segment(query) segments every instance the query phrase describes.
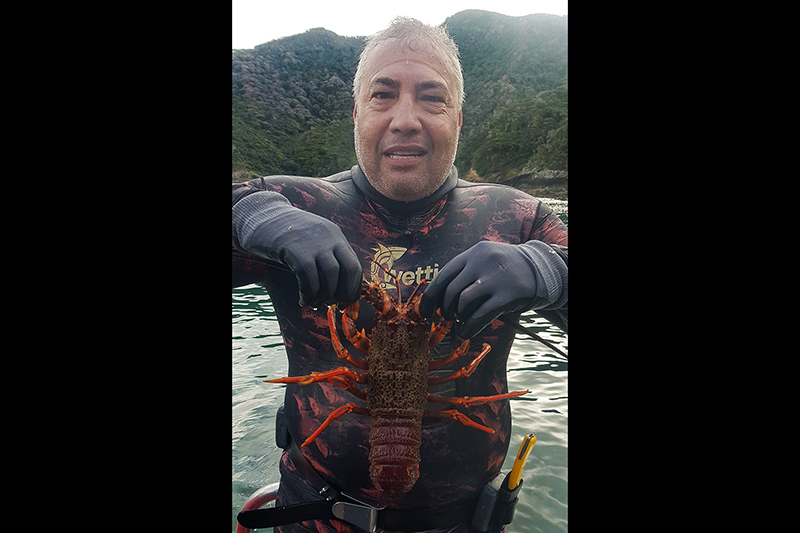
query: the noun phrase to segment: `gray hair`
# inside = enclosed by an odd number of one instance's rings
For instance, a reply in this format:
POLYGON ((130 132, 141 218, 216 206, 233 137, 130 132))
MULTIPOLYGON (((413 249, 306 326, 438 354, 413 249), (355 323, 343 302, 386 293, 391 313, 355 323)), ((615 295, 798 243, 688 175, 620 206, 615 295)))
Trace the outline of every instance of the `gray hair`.
POLYGON ((456 99, 459 107, 463 107, 464 97, 464 85, 458 47, 444 25, 440 26, 430 26, 410 17, 395 17, 387 29, 366 38, 365 47, 361 54, 353 83, 353 92, 354 98, 358 98, 363 74, 363 68, 367 58, 376 47, 389 39, 400 39, 413 49, 415 40, 424 39, 431 44, 434 50, 440 53, 444 65, 448 74, 452 74, 456 83, 456 99))

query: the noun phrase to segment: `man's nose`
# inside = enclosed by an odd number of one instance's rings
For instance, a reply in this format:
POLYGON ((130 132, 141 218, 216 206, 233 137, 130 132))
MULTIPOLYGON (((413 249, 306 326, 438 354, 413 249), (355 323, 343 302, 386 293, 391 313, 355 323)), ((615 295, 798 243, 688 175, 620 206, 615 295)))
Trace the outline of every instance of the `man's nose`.
POLYGON ((406 133, 420 132, 422 127, 419 115, 419 109, 413 96, 411 95, 402 95, 392 110, 393 114, 390 126, 391 131, 406 133))

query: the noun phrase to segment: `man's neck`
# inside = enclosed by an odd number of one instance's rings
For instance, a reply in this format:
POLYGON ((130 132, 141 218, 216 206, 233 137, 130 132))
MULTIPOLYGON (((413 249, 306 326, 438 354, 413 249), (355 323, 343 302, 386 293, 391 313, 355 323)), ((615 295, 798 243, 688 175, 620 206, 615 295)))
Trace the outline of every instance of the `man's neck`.
POLYGON ((458 178, 457 169, 453 166, 448 176, 442 186, 427 197, 417 200, 409 202, 405 202, 388 198, 376 190, 370 183, 360 167, 357 165, 352 168, 352 175, 353 181, 357 188, 371 201, 381 206, 394 215, 407 215, 424 211, 435 204, 454 189, 457 184, 458 178))

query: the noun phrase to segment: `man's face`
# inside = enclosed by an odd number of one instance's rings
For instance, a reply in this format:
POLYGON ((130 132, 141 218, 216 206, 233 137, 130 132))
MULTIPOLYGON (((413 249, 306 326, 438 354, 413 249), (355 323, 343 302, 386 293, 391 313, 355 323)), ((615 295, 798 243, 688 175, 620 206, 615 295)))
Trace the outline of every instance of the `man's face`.
POLYGON ((402 201, 411 201, 426 197, 443 184, 454 162, 462 120, 460 105, 456 98, 455 80, 429 45, 414 52, 397 39, 390 39, 375 48, 365 64, 360 93, 356 95, 354 112, 355 130, 355 147, 359 164, 373 187, 386 197, 402 201))

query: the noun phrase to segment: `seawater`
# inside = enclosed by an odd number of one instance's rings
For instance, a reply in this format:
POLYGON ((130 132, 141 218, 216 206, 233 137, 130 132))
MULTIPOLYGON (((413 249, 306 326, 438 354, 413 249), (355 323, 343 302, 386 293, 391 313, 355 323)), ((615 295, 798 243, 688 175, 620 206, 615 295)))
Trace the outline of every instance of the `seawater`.
MULTIPOLYGON (((514 521, 507 528, 507 533, 554 533, 567 531, 568 501, 567 479, 568 467, 568 366, 565 358, 525 334, 518 333, 507 363, 509 390, 531 389, 529 394, 511 400, 513 423, 512 439, 502 472, 509 472, 524 434, 533 433, 537 439, 527 463, 514 521)), ((284 387, 263 383, 264 379, 288 375, 288 364, 274 309, 265 288, 255 285, 232 289, 232 532, 236 531, 236 516, 249 496, 259 488, 279 480, 278 464, 281 452, 274 444, 275 414, 283 399, 284 387)), ((567 353, 568 349, 567 335, 531 311, 522 315, 520 323, 567 353)), ((543 199, 567 224, 567 201, 543 199)))

